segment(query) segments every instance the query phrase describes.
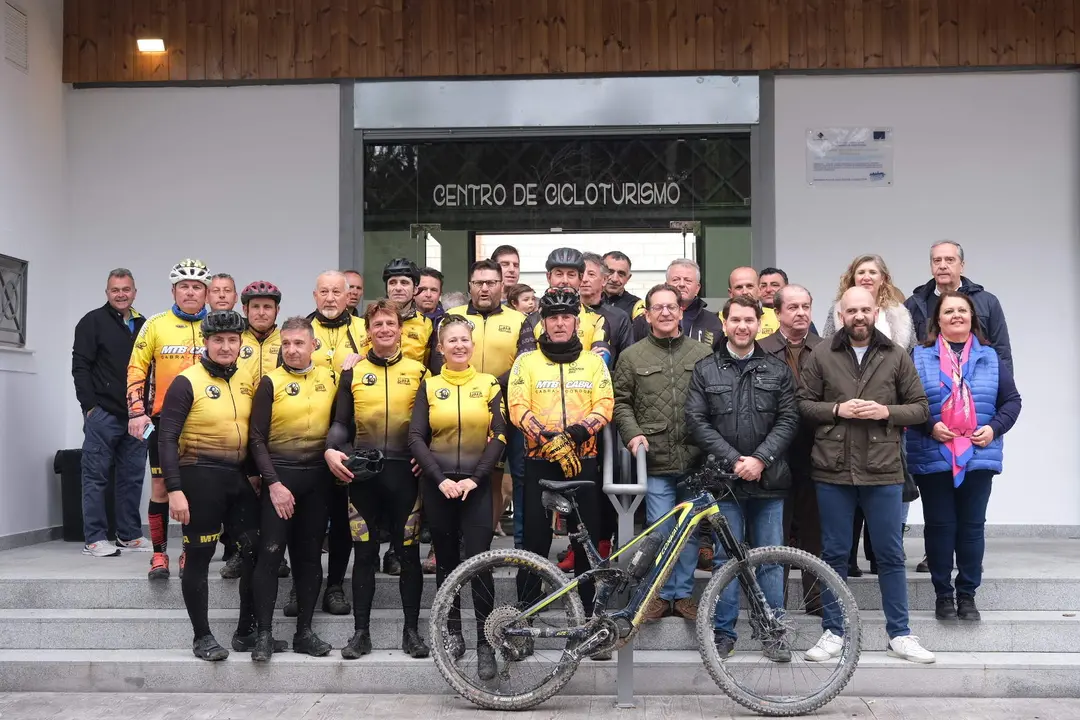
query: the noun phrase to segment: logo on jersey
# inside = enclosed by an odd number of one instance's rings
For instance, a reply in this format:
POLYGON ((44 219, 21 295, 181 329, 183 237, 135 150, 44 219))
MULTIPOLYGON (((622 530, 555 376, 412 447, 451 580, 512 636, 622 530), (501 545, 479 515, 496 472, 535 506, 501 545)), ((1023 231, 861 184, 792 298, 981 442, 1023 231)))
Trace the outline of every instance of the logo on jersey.
POLYGON ((240 353, 240 357, 244 359, 250 358, 253 354, 253 348, 245 345, 241 347, 240 353))
POLYGON ((246 384, 241 386, 239 391, 241 395, 247 396, 249 397, 253 396, 253 390, 251 386, 246 384))
POLYGON ((314 346, 315 350, 319 350, 322 346, 322 342, 320 338, 315 338, 314 341, 314 346))
POLYGON ((407 337, 414 340, 419 340, 420 338, 419 334, 413 331, 411 331, 407 333, 407 337))
POLYGON ((400 377, 396 380, 398 385, 407 385, 405 386, 411 385, 411 379, 407 377, 400 377))
POLYGON ((362 379, 362 383, 367 386, 371 386, 375 385, 377 380, 376 375, 372 373, 369 373, 364 375, 362 379))
POLYGON ((183 345, 166 345, 161 347, 159 354, 163 356, 174 355, 184 355, 201 353, 202 348, 183 345))
POLYGON ((220 388, 214 385, 206 386, 205 393, 209 399, 216 399, 220 398, 221 394, 220 388))
POLYGON ((580 372, 584 369, 575 362, 570 365, 569 367, 568 374, 574 374, 580 372))
POLYGON ((435 394, 437 398, 441 400, 445 400, 449 398, 450 394, 449 390, 445 388, 441 388, 436 390, 435 394))
POLYGON ((482 398, 484 393, 480 390, 473 390, 472 392, 471 390, 469 397, 472 398, 482 398))
POLYGON ((299 384, 295 382, 291 382, 286 386, 285 390, 287 395, 294 396, 298 395, 300 390, 299 384))
POLYGON ((498 327, 498 331, 501 332, 508 333, 512 332, 511 326, 507 325, 501 325, 498 327))
POLYGON ((555 380, 542 380, 536 382, 536 390, 553 390, 559 388, 559 381, 555 380))
POLYGON ((135 345, 137 349, 142 350, 146 348, 146 343, 144 342, 139 342, 135 345))
POLYGON ((319 383, 314 386, 314 390, 317 392, 326 392, 326 387, 323 383, 319 383))
POLYGON ((610 381, 606 379, 605 379, 600 382, 600 383, 598 387, 601 389, 606 388, 610 385, 610 381))
POLYGON ((569 390, 592 390, 593 384, 591 381, 583 380, 566 381, 565 388, 569 390))

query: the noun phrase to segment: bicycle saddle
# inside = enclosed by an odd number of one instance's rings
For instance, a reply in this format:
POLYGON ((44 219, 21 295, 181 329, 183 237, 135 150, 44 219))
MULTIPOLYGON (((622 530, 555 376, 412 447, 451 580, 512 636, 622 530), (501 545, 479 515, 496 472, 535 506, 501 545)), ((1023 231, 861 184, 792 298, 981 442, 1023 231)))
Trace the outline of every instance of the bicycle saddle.
POLYGON ((573 495, 577 490, 589 487, 595 487, 596 483, 590 480, 565 480, 561 481, 542 479, 539 482, 540 488, 565 495, 573 495))

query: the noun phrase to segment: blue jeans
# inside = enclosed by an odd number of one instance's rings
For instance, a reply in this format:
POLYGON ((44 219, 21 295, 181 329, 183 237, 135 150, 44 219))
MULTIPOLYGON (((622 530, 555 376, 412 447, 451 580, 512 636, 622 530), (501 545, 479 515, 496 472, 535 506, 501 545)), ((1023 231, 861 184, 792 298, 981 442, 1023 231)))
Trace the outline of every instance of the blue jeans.
POLYGON ((115 484, 114 493, 117 539, 128 541, 142 537, 140 513, 139 509, 147 460, 147 446, 145 441, 135 439, 128 434, 126 422, 96 407, 84 421, 84 438, 81 466, 82 500, 85 544, 89 544, 107 539, 107 516, 105 504, 105 494, 110 468, 115 465, 115 484))
MULTIPOLYGON (((886 622, 886 631, 889 638, 909 635, 907 585, 902 538, 902 485, 860 486, 838 485, 819 482, 816 487, 821 523, 823 552, 821 558, 846 581, 849 556, 852 545, 852 527, 856 505, 862 509, 869 532, 878 568, 878 580, 886 622)), ((838 636, 843 635, 842 622, 835 597, 827 588, 822 592, 823 614, 822 628, 838 636)))
POLYGON ((523 433, 515 426, 507 425, 507 443, 505 453, 506 463, 512 477, 513 507, 513 527, 515 548, 523 548, 524 526, 524 491, 525 475, 524 462, 525 446, 523 433))
MULTIPOLYGON (((676 484, 686 476, 648 476, 647 481, 647 492, 645 498, 647 524, 652 525, 681 502, 691 498, 692 494, 676 488, 676 484)), ((697 532, 691 534, 681 552, 670 577, 660 591, 659 597, 668 601, 692 597, 694 588, 694 575, 698 554, 697 532)), ((666 536, 675 527, 675 520, 671 519, 656 530, 666 536)))
MULTIPOLYGON (((741 500, 737 503, 729 500, 720 502, 719 507, 737 542, 745 542, 748 529, 751 547, 783 545, 783 499, 766 499, 750 498, 741 500)), ((735 639, 737 635, 734 629, 740 606, 740 584, 736 578, 724 588, 717 603, 714 625, 716 631, 735 639)), ((782 613, 784 605, 783 580, 783 565, 759 565, 756 572, 757 580, 770 606, 782 613)), ((728 559, 720 543, 715 542, 713 567, 715 573, 728 559)))
POLYGON ((957 570, 955 589, 957 594, 973 597, 981 583, 983 559, 985 548, 985 514, 991 492, 993 472, 987 470, 967 471, 963 484, 954 488, 951 472, 914 476, 922 497, 925 526, 925 547, 931 578, 938 597, 953 595, 952 574, 954 556, 957 570))

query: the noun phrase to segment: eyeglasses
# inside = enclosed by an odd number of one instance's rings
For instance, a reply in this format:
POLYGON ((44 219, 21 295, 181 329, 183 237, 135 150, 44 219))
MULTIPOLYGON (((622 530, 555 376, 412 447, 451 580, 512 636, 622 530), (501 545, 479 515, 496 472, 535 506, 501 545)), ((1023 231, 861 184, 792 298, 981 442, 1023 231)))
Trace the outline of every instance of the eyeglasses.
POLYGON ((462 324, 467 326, 471 331, 475 329, 475 324, 463 316, 456 314, 449 314, 449 313, 440 318, 439 325, 440 330, 454 324, 462 324))
POLYGON ((654 313, 661 314, 666 311, 671 314, 675 314, 679 308, 679 304, 657 304, 650 306, 649 310, 654 313))
POLYGON ((500 280, 480 280, 478 281, 469 281, 469 284, 476 287, 485 288, 493 288, 502 283, 500 280))

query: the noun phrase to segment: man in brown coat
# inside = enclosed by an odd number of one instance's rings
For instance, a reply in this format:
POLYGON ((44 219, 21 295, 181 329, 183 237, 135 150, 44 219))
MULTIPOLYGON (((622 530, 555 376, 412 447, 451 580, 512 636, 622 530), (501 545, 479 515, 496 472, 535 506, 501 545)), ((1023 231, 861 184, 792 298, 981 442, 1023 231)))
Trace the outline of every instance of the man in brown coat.
MULTIPOLYGON (((814 429, 809 423, 800 422, 799 431, 788 451, 788 461, 792 475, 792 488, 789 500, 784 507, 784 531, 787 543, 820 557, 822 551, 820 524, 815 485, 811 478, 810 459, 814 429)), ((785 362, 791 370, 798 386, 802 385, 801 374, 813 350, 823 341, 811 328, 812 298, 808 290, 802 286, 789 284, 775 291, 772 302, 779 324, 778 331, 758 341, 758 345, 766 352, 785 362)), ((820 616, 822 612, 819 586, 808 578, 804 578, 803 590, 806 612, 820 616)))
MULTIPOLYGON (((878 562, 880 588, 888 638, 887 655, 921 663, 934 663, 934 655, 923 648, 908 626, 908 602, 902 538, 902 491, 904 480, 900 445, 903 427, 925 423, 929 416, 926 394, 909 354, 874 328, 878 311, 874 297, 865 288, 855 287, 844 293, 839 304, 844 328, 814 350, 801 373, 798 402, 803 421, 815 427, 811 461, 811 477, 815 481, 821 521, 823 558, 842 578, 846 578, 855 507, 863 508, 878 562)), ((831 591, 822 591, 824 633, 816 645, 804 654, 808 660, 822 662, 837 657, 842 650, 842 616, 831 591)))

